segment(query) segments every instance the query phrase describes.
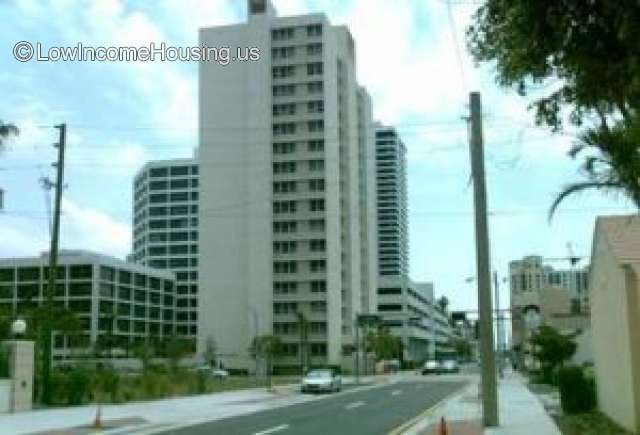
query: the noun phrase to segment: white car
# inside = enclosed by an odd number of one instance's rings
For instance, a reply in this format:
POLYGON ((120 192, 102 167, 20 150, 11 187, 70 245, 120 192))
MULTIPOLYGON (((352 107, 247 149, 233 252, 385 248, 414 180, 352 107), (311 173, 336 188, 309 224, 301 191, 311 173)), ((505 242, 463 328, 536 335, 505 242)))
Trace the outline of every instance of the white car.
POLYGON ((229 376, 229 372, 223 369, 215 369, 211 371, 211 375, 215 378, 221 379, 226 378, 229 376))
POLYGON ((307 375, 303 378, 301 386, 301 392, 305 393, 308 392, 340 392, 342 385, 342 381, 340 375, 329 369, 323 369, 319 370, 313 370, 307 373, 307 375))

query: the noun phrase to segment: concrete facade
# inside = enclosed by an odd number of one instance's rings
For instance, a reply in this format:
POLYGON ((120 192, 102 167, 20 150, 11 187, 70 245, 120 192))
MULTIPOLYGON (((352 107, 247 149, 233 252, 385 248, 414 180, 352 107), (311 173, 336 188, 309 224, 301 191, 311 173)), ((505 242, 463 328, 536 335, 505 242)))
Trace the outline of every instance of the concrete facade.
MULTIPOLYGON (((155 269, 87 251, 77 250, 62 250, 59 255, 54 304, 64 307, 75 313, 81 323, 82 333, 71 336, 54 333, 53 360, 89 356, 99 338, 112 335, 117 342, 114 346, 114 356, 120 356, 137 343, 161 340, 175 335, 175 279, 172 273, 155 269)), ((28 315, 28 311, 41 305, 44 298, 48 273, 48 255, 45 253, 38 257, 13 258, 0 260, 0 305, 15 316, 28 315)))
POLYGON ((590 275, 591 310, 594 357, 599 409, 623 427, 633 432, 640 431, 640 223, 638 216, 598 217, 595 229, 592 252, 592 265, 590 275))
POLYGON ((306 359, 309 364, 342 364, 344 347, 352 343, 354 315, 369 309, 375 302, 365 291, 375 289, 375 267, 368 265, 374 254, 368 249, 374 235, 360 219, 371 206, 371 191, 365 190, 360 178, 372 168, 366 164, 372 134, 367 125, 371 116, 368 96, 357 84, 355 74, 355 46, 345 26, 332 26, 322 14, 279 18, 269 1, 249 2, 249 16, 246 23, 200 29, 200 45, 257 48, 261 58, 255 62, 201 63, 199 72, 200 172, 201 181, 200 202, 201 247, 200 280, 198 327, 198 344, 201 351, 208 336, 216 340, 222 362, 228 367, 251 370, 254 365, 248 350, 254 336, 275 333, 284 341, 285 351, 277 365, 293 370, 306 359), (308 343, 304 343, 298 327, 301 315, 309 326, 308 343))
POLYGON ((198 219, 199 195, 199 168, 197 158, 192 159, 178 159, 148 162, 135 174, 133 186, 133 238, 132 261, 158 269, 168 269, 176 274, 176 334, 195 340, 197 333, 198 295, 199 224, 198 219))
POLYGON ((417 283, 395 277, 380 277, 378 292, 378 312, 382 317, 384 326, 388 328, 391 333, 402 340, 404 352, 403 360, 418 363, 430 358, 434 358, 449 351, 449 342, 454 335, 454 331, 449 323, 448 313, 441 311, 435 302, 434 295, 434 287, 432 283, 417 283))
POLYGON ((587 285, 588 281, 588 268, 565 270, 556 270, 552 267, 544 264, 544 259, 539 256, 528 256, 521 260, 513 261, 509 264, 512 319, 512 331, 511 335, 512 345, 517 347, 521 346, 526 339, 526 331, 524 314, 527 309, 535 309, 542 314, 546 324, 563 329, 567 329, 569 324, 579 325, 576 329, 584 329, 589 327, 589 294, 587 285))

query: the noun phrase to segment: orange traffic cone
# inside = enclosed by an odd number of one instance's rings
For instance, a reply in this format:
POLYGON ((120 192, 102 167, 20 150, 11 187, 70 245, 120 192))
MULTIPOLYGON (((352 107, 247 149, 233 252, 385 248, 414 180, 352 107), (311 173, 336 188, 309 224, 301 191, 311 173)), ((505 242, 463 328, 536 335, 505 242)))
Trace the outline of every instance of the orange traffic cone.
POLYGON ((444 416, 442 416, 440 422, 439 428, 438 431, 438 435, 448 435, 449 432, 448 431, 447 424, 445 420, 444 416))
POLYGON ((93 428, 100 429, 104 426, 103 425, 101 413, 101 406, 102 405, 98 404, 93 424, 93 428))

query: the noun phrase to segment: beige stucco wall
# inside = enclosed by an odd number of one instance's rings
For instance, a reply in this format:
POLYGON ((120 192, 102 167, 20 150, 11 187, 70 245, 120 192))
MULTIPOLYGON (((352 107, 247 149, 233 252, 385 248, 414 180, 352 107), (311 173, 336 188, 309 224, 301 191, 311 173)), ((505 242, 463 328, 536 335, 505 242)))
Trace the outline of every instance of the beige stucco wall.
POLYGON ((616 262, 604 237, 597 232, 594 243, 592 267, 590 278, 592 329, 595 366, 599 408, 619 424, 630 430, 638 430, 638 416, 634 413, 635 405, 633 389, 632 362, 631 358, 625 274, 620 264, 616 262))

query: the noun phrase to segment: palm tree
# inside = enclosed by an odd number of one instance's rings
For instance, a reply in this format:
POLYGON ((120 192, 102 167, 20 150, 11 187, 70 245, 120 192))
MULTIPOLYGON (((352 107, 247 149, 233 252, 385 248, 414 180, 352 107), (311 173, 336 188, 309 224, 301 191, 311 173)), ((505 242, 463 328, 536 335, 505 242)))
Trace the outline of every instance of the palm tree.
POLYGON ((19 133, 19 128, 14 125, 5 123, 0 120, 0 148, 3 144, 5 139, 12 135, 16 137, 19 133))
POLYGON ((609 194, 622 194, 628 198, 640 209, 640 115, 628 121, 619 121, 610 129, 606 123, 602 123, 600 127, 591 129, 581 135, 579 142, 570 150, 570 156, 574 158, 589 151, 596 151, 585 156, 584 161, 580 168, 586 179, 581 181, 568 184, 556 197, 549 210, 550 221, 561 203, 568 197, 587 190, 596 190, 609 194))
POLYGON ((267 388, 271 390, 271 378, 274 360, 283 353, 283 343, 279 337, 272 335, 262 335, 254 338, 252 342, 249 350, 251 354, 256 360, 263 357, 266 363, 267 388))

